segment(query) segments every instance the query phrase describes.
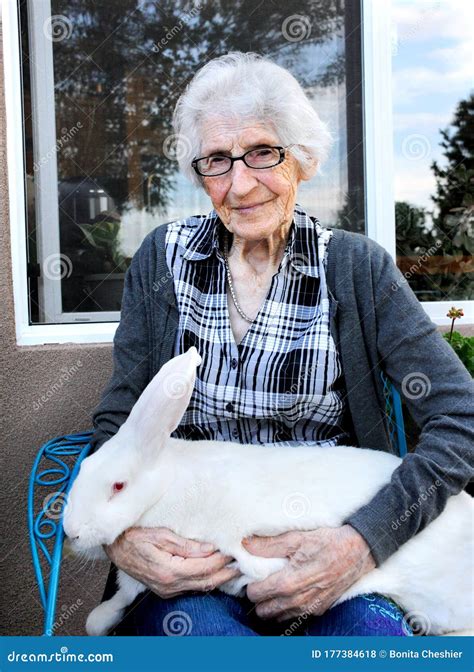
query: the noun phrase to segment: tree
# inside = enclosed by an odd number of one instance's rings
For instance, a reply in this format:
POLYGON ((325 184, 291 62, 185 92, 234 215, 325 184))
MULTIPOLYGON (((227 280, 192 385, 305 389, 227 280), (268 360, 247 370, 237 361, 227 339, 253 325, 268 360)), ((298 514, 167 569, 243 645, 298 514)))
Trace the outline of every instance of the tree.
POLYGON ((118 211, 132 199, 139 208, 147 198, 145 193, 150 177, 154 177, 154 203, 157 208, 165 207, 173 190, 177 165, 173 158, 162 151, 165 140, 172 135, 171 116, 177 99, 198 68, 213 57, 232 51, 255 51, 267 55, 291 70, 309 91, 318 86, 329 86, 342 81, 345 70, 337 49, 333 53, 329 47, 344 32, 344 9, 341 2, 322 3, 317 0, 289 0, 286 4, 240 0, 205 0, 195 5, 185 0, 165 0, 161 2, 126 0, 116 3, 99 3, 95 0, 73 0, 68 3, 67 17, 72 29, 67 38, 55 43, 55 87, 58 128, 72 128, 80 119, 83 129, 58 157, 60 176, 77 176, 79 167, 85 167, 89 177, 97 180, 115 200, 118 211), (321 68, 316 68, 311 47, 326 45, 329 53, 321 68))
POLYGON ((441 130, 443 153, 447 164, 442 168, 433 160, 431 167, 436 179, 436 192, 432 199, 436 206, 433 222, 436 236, 440 241, 442 246, 440 252, 445 258, 445 269, 449 264, 457 264, 458 272, 446 272, 440 285, 450 298, 471 298, 474 290, 474 267, 472 257, 474 249, 474 96, 471 94, 466 100, 462 100, 458 103, 450 129, 441 130))
POLYGON ((433 300, 433 292, 436 291, 431 280, 430 265, 433 259, 433 255, 437 254, 439 248, 435 237, 427 224, 427 212, 425 208, 416 206, 404 201, 397 201, 395 205, 396 241, 397 264, 412 289, 420 300, 433 300))

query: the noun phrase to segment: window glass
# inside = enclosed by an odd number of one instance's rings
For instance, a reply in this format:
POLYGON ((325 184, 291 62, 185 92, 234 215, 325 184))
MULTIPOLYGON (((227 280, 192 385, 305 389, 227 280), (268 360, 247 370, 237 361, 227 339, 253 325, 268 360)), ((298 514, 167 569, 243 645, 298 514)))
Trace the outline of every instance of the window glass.
POLYGON ((175 101, 198 68, 212 58, 233 50, 261 52, 289 69, 305 87, 321 117, 328 122, 337 142, 321 174, 301 185, 298 202, 324 224, 364 232, 364 206, 359 3, 289 0, 283 3, 234 0, 203 2, 118 0, 114 1, 54 0, 49 2, 21 1, 26 167, 28 191, 28 258, 31 322, 117 321, 125 272, 136 249, 147 233, 163 222, 208 211, 213 207, 206 195, 178 173, 171 121, 175 101))
POLYGON ((474 298, 474 217, 473 213, 474 179, 473 145, 474 131, 474 100, 472 90, 472 69, 474 5, 458 0, 447 2, 430 2, 422 0, 394 0, 393 78, 396 215, 397 264, 419 299, 424 301, 467 300, 474 298))

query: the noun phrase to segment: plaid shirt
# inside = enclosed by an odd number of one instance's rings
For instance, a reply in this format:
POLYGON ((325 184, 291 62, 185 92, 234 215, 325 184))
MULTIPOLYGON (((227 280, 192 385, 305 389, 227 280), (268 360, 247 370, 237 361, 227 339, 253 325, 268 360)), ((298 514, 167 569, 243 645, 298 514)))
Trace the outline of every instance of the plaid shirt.
POLYGON ((305 444, 330 446, 347 443, 345 394, 340 361, 329 327, 329 303, 325 278, 326 250, 332 231, 321 226, 316 218, 310 218, 297 204, 283 258, 259 313, 238 346, 233 335, 228 312, 225 265, 221 250, 224 227, 214 209, 207 215, 194 216, 167 224, 166 255, 168 267, 173 276, 179 319, 174 356, 194 345, 203 359, 197 370, 195 387, 188 407, 179 425, 171 436, 176 438, 224 440, 245 443, 305 444))

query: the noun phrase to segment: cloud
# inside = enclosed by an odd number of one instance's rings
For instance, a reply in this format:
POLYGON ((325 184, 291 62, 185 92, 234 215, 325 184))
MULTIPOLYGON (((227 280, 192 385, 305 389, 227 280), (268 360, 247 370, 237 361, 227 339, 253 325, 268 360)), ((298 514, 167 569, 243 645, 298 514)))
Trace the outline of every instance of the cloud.
POLYGON ((393 22, 396 29, 396 48, 393 59, 393 77, 394 99, 396 105, 408 104, 420 98, 435 95, 440 99, 444 95, 458 98, 467 94, 472 89, 472 56, 473 50, 472 27, 474 20, 474 4, 458 0, 453 0, 449 3, 412 1, 408 4, 401 0, 396 0, 393 9, 393 22))
POLYGON ((472 83, 472 57, 474 45, 472 39, 459 42, 453 46, 438 47, 427 53, 427 58, 438 62, 438 66, 444 70, 449 71, 455 71, 459 73, 463 73, 467 81, 472 83))
POLYGON ((396 162, 394 186, 395 200, 400 201, 406 201, 415 206, 421 206, 431 210, 435 206, 429 197, 436 192, 436 182, 433 174, 430 170, 424 169, 420 170, 418 166, 414 165, 407 161, 397 160, 396 162))
POLYGON ((441 72, 439 68, 432 68, 421 66, 408 67, 393 71, 393 92, 395 104, 408 104, 417 98, 435 94, 442 96, 446 94, 455 94, 459 99, 461 91, 466 96, 472 86, 472 76, 467 65, 460 60, 457 64, 457 69, 441 72))
POLYGON ((474 5, 466 0, 452 0, 448 3, 418 0, 397 0, 393 3, 392 12, 392 20, 395 27, 399 42, 417 42, 439 40, 440 36, 445 40, 453 39, 457 41, 470 41, 472 37, 472 26, 474 22, 474 5))
POLYGON ((394 126, 394 131, 405 131, 409 130, 416 131, 422 131, 426 134, 431 134, 433 131, 437 133, 440 128, 444 128, 451 123, 454 111, 450 110, 443 113, 421 112, 395 112, 393 116, 394 126))

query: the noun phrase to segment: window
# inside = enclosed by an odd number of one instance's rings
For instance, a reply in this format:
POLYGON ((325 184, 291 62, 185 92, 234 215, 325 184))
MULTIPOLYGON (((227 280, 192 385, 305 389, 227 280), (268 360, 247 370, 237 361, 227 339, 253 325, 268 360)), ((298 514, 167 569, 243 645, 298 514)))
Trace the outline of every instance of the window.
POLYGON ((242 1, 189 3, 171 0, 152 2, 146 0, 85 3, 79 0, 20 1, 27 198, 27 221, 29 324, 118 321, 124 275, 131 258, 145 235, 162 222, 208 211, 213 207, 204 192, 196 189, 177 173, 170 116, 177 98, 198 67, 217 55, 233 50, 260 51, 289 69, 306 89, 323 119, 327 121, 338 140, 322 174, 300 188, 299 202, 324 223, 365 232, 364 174, 363 163, 360 22, 358 2, 324 2, 293 0, 283 3, 242 1))
POLYGON ((474 120, 474 97, 472 91, 472 23, 474 16, 472 6, 462 1, 442 2, 428 2, 421 0, 393 0, 394 37, 393 44, 393 87, 397 264, 420 301, 438 302, 438 310, 445 313, 447 306, 474 299, 474 217, 473 213, 474 191, 474 158, 473 154, 474 120))
POLYGON ((460 0, 451 3, 416 0, 340 1, 236 2, 128 1, 86 3, 76 0, 19 0, 17 16, 12 2, 5 5, 4 24, 9 184, 16 321, 18 344, 111 341, 119 319, 124 272, 145 234, 163 222, 210 210, 211 205, 204 193, 191 186, 177 171, 170 116, 180 92, 200 65, 217 55, 236 49, 262 51, 289 69, 300 80, 336 137, 336 144, 322 174, 300 187, 299 202, 324 223, 367 234, 390 251, 430 317, 440 324, 450 323, 445 314, 452 304, 465 309, 465 322, 472 322, 472 150, 463 134, 473 135, 464 118, 466 110, 472 116, 469 65, 470 6, 460 0), (439 146, 446 128, 448 147, 439 146), (463 159, 450 151, 456 145, 463 159))

